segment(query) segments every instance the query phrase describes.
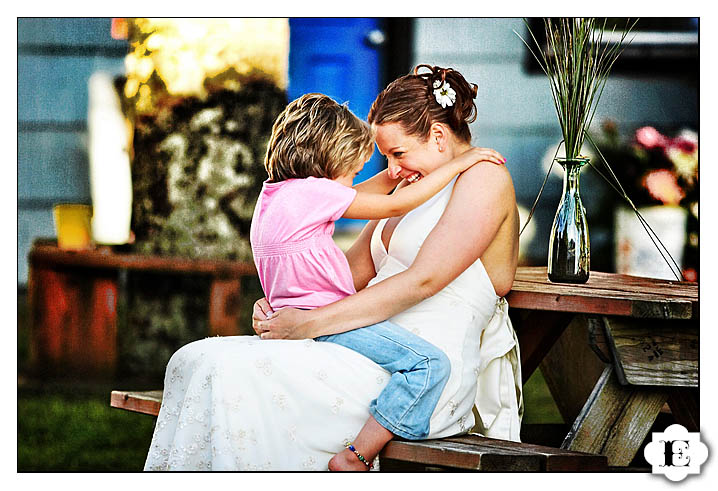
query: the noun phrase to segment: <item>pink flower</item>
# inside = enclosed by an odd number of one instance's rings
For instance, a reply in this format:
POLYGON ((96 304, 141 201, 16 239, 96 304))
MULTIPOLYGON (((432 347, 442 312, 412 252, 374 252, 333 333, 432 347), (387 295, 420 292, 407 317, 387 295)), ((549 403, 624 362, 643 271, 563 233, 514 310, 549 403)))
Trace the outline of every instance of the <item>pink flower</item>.
POLYGON ((694 282, 698 281, 698 274, 695 268, 688 268, 684 270, 683 271, 683 275, 686 281, 694 282))
POLYGON ((650 126, 645 126, 637 130, 635 135, 637 142, 647 149, 659 148, 663 148, 668 144, 669 140, 654 128, 650 126))
POLYGON ((683 151, 688 153, 692 153, 697 151, 698 143, 698 137, 697 133, 691 130, 683 129, 677 136, 671 140, 670 145, 672 147, 676 147, 683 151))
POLYGON ((667 169, 657 169, 648 172, 642 179, 642 184, 648 191, 651 196, 664 204, 675 205, 679 204, 681 200, 685 197, 685 193, 678 184, 676 176, 673 172, 667 169))
POLYGON ((697 147, 697 142, 687 138, 679 136, 670 141, 670 147, 676 147, 682 151, 688 153, 693 153, 697 147))
POLYGON ((685 130, 670 141, 669 145, 664 150, 666 155, 673 165, 677 174, 691 185, 697 176, 698 164, 698 138, 695 132, 689 130, 685 130))

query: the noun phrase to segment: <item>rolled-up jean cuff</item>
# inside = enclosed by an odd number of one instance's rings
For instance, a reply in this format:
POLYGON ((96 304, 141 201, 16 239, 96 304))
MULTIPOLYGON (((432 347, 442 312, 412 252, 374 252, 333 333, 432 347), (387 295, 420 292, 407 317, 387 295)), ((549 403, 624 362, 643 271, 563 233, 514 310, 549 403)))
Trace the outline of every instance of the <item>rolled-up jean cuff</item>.
POLYGON ((376 407, 372 406, 368 408, 370 413, 379 424, 392 433, 398 436, 408 440, 419 440, 424 439, 428 437, 428 433, 420 435, 416 435, 411 433, 406 432, 405 429, 396 426, 388 420, 377 411, 376 407))

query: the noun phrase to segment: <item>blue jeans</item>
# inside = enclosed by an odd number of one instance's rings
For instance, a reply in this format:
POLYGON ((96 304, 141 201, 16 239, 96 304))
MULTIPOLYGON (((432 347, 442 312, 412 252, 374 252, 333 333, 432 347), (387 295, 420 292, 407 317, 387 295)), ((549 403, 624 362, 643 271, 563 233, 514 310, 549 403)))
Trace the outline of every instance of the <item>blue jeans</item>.
POLYGON ((377 398, 370 402, 369 412, 381 425, 394 434, 404 438, 414 440, 427 438, 429 431, 429 421, 450 374, 450 362, 444 352, 422 338, 388 321, 337 334, 317 337, 316 341, 332 342, 346 347, 367 357, 391 373, 390 381, 377 398))

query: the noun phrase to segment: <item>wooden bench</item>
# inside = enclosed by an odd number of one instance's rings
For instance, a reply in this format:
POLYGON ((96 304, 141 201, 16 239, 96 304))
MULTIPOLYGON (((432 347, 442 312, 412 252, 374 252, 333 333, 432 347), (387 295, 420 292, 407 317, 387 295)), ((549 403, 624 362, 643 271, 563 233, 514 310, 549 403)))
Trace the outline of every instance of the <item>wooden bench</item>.
MULTIPOLYGON (((471 434, 462 436, 441 439, 417 441, 394 440, 385 446, 380 455, 381 469, 385 471, 412 471, 448 469, 453 470, 543 472, 575 472, 579 471, 598 472, 607 471, 607 460, 605 456, 565 450, 546 446, 498 440, 471 434)), ((117 408, 156 416, 159 412, 162 400, 162 390, 139 392, 111 391, 111 406, 117 408)))

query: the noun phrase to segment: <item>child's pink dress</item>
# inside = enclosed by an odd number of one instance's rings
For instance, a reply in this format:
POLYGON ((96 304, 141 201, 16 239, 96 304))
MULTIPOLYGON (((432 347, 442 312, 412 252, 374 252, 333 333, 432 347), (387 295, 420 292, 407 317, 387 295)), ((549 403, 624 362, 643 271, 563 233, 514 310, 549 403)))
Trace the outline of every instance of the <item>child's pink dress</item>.
POLYGON ((291 179, 279 182, 265 182, 255 208, 250 234, 253 254, 260 282, 270 304, 274 310, 286 307, 313 309, 339 300, 356 292, 348 263, 344 254, 333 242, 334 222, 342 216, 357 195, 354 189, 325 178, 308 177, 303 179, 291 179))

